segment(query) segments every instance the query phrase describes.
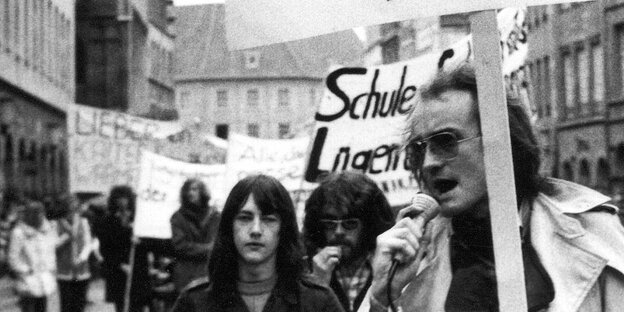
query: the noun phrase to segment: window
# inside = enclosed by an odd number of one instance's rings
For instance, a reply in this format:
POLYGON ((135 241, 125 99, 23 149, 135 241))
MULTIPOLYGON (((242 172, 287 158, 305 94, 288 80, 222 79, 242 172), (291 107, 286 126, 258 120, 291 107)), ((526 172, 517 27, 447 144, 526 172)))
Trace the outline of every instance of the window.
POLYGON ((545 107, 544 116, 550 117, 552 113, 551 96, 552 92, 551 88, 550 73, 550 65, 549 58, 548 56, 544 58, 543 65, 543 78, 542 80, 544 92, 544 99, 545 107))
POLYGON ((535 74, 536 78, 535 91, 537 100, 536 103, 537 109, 537 113, 540 118, 544 116, 544 92, 543 88, 542 61, 538 58, 535 65, 535 74))
POLYGON ((278 137, 281 139, 286 138, 290 133, 290 124, 288 123, 279 123, 278 126, 278 137))
POLYGON ((248 106, 258 106, 259 98, 259 94, 258 89, 251 89, 247 91, 247 102, 248 106))
POLYGON ((604 95, 605 91, 604 78, 603 50, 601 45, 598 41, 592 45, 592 74, 593 78, 592 95, 592 99, 597 108, 597 112, 604 112, 604 95))
POLYGON ((217 106, 220 107, 226 107, 228 103, 228 91, 226 90, 218 90, 217 93, 217 106))
POLYGON ((582 48, 577 51, 578 69, 579 91, 579 95, 581 114, 586 115, 589 110, 589 101, 590 95, 589 84, 590 80, 589 57, 588 49, 582 48))
POLYGON ((227 139, 228 138, 229 130, 229 125, 227 124, 217 124, 216 127, 216 136, 223 139, 227 139))
POLYGON ((288 106, 289 104, 289 90, 284 88, 278 90, 278 102, 280 106, 288 106))
POLYGON ((563 167, 564 175, 564 179, 569 181, 573 181, 574 179, 574 174, 573 169, 570 163, 569 162, 565 162, 563 167))
POLYGON ((571 54, 568 52, 563 54, 564 78, 564 100, 566 112, 566 116, 569 117, 573 116, 575 107, 575 90, 576 92, 574 77, 574 66, 571 54))
POLYGON ((590 172, 588 160, 584 159, 580 161, 579 178, 579 183, 586 186, 590 186, 590 172))
POLYGON ((624 86, 624 25, 621 25, 617 30, 618 41, 617 46, 619 54, 619 65, 620 81, 621 85, 620 89, 621 95, 624 95, 624 88, 621 86, 624 86))
POLYGON ((251 123, 247 125, 247 130, 248 136, 253 137, 259 137, 259 125, 254 123, 251 123))
POLYGON ((252 50, 254 51, 246 51, 244 52, 245 64, 245 68, 250 69, 255 69, 259 67, 260 53, 260 51, 256 50, 252 50))

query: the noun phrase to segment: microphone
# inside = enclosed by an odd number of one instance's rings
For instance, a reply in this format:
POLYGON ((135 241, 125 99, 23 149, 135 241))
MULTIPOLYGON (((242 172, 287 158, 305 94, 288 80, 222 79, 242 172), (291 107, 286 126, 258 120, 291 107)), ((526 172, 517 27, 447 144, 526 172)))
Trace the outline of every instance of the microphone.
MULTIPOLYGON (((438 215, 440 211, 440 207, 438 202, 431 196, 427 194, 423 193, 417 193, 412 199, 412 203, 409 208, 409 211, 403 217, 408 217, 414 219, 417 223, 422 229, 424 235, 424 228, 428 222, 434 218, 438 215)), ((399 258, 394 254, 393 262, 399 262, 399 258)))
POLYGON ((431 196, 427 194, 423 193, 417 193, 412 199, 411 207, 414 207, 410 212, 406 213, 405 217, 409 217, 413 219, 421 218, 423 222, 422 223, 423 226, 438 215, 440 211, 440 207, 437 201, 431 196))

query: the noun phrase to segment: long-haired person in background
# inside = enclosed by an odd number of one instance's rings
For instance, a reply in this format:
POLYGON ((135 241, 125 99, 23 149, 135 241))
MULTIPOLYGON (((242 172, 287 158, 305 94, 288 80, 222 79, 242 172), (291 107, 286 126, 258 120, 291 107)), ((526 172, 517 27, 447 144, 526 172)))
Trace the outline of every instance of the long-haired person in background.
POLYGON ((173 279, 178 292, 182 290, 188 283, 199 277, 206 276, 208 271, 208 260, 217 231, 221 214, 209 206, 210 194, 204 183, 197 179, 188 179, 182 186, 180 194, 181 206, 179 210, 173 214, 170 220, 172 233, 172 243, 176 262, 174 269, 173 279))
POLYGON ((115 303, 116 308, 118 312, 123 310, 128 273, 132 273, 129 297, 129 311, 141 311, 150 304, 152 294, 151 293, 148 270, 148 260, 147 253, 158 245, 149 240, 134 240, 135 248, 134 262, 130 262, 130 253, 133 242, 133 227, 136 205, 136 195, 130 186, 114 186, 110 192, 108 202, 109 214, 97 232, 100 242, 100 250, 104 259, 102 270, 106 283, 106 299, 115 303))
POLYGON ((293 203, 287 191, 279 181, 272 177, 264 175, 254 175, 245 178, 237 183, 230 192, 225 204, 214 249, 209 262, 209 278, 192 282, 181 294, 173 310, 178 312, 187 311, 248 311, 252 312, 289 311, 342 311, 342 307, 334 293, 328 288, 305 280, 302 275, 303 265, 299 234, 293 203))
POLYGON ((60 199, 60 214, 57 223, 57 229, 59 236, 66 235, 71 238, 57 248, 56 252, 57 262, 57 277, 60 294, 61 312, 83 311, 85 307, 88 286, 91 275, 88 260, 91 250, 91 232, 89 224, 86 218, 81 215, 79 199, 75 195, 69 194, 64 194, 60 199))
POLYGON ((394 215, 383 192, 374 181, 362 173, 346 171, 329 174, 311 194, 306 202, 304 224, 304 243, 311 269, 311 276, 319 283, 330 287, 337 295, 346 311, 357 311, 372 281, 373 275, 371 261, 375 249, 377 236, 389 229, 394 223, 394 215))
POLYGON ((115 303, 116 311, 120 312, 123 308, 126 283, 126 274, 129 270, 129 258, 131 246, 132 228, 132 222, 136 199, 136 195, 130 186, 116 186, 111 189, 108 199, 108 214, 101 223, 95 230, 96 235, 100 241, 100 250, 104 260, 102 264, 102 273, 105 280, 106 288, 106 301, 115 303))
POLYGON ((11 233, 11 237, 8 256, 10 268, 15 275, 15 290, 20 299, 20 304, 22 312, 45 312, 47 308, 47 298, 57 290, 57 284, 54 274, 56 270, 56 259, 55 248, 70 238, 67 234, 59 237, 52 223, 46 220, 44 206, 39 202, 31 201, 26 204, 22 217, 11 233))

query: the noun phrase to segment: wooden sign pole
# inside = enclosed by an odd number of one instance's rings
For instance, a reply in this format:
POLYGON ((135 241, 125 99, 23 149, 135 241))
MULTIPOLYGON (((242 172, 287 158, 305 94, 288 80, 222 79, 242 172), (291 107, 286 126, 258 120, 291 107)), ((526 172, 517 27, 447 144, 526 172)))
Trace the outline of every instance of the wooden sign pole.
POLYGON ((526 312, 527 308, 519 226, 519 219, 516 198, 509 128, 500 125, 508 125, 504 79, 503 80, 500 41, 495 10, 487 10, 471 14, 471 27, 475 52, 475 64, 478 92, 478 101, 482 135, 482 141, 484 148, 484 159, 488 192, 496 270, 499 304, 499 311, 511 311, 526 312))

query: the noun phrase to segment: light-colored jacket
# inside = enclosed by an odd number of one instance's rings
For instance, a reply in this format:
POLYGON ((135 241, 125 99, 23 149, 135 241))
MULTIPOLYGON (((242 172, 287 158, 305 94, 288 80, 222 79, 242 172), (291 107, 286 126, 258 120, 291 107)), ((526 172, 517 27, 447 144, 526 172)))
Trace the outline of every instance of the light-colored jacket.
POLYGON ((56 260, 55 249, 58 242, 58 238, 55 227, 48 221, 44 221, 40 229, 38 230, 20 221, 13 230, 11 234, 8 257, 10 267, 17 276, 15 283, 15 289, 20 296, 35 297, 43 297, 52 294, 56 291, 57 282, 55 277, 56 265, 56 260))
POLYGON ((57 261, 57 279, 65 281, 82 281, 90 278, 91 274, 89 269, 88 258, 92 249, 90 228, 87 219, 82 217, 77 213, 71 214, 72 222, 64 218, 57 220, 58 236, 65 234, 71 238, 58 247, 56 251, 57 261))
MULTIPOLYGON (((554 196, 539 194, 533 204, 530 224, 532 244, 542 264, 552 280, 555 291, 555 298, 544 311, 555 312, 594 311, 624 311, 624 230, 615 212, 618 208, 606 204, 609 198, 588 188, 566 181, 555 179, 549 179, 554 185, 558 193, 554 196), (599 206, 611 212, 595 208, 599 206)), ((432 243, 428 245, 427 256, 423 261, 416 277, 403 291, 396 303, 401 307, 402 311, 443 311, 451 279, 450 247, 451 224, 450 219, 439 217, 431 221, 432 243)), ((384 311, 376 306, 370 307, 370 300, 366 300, 358 311, 384 311)))

